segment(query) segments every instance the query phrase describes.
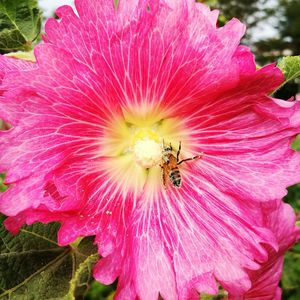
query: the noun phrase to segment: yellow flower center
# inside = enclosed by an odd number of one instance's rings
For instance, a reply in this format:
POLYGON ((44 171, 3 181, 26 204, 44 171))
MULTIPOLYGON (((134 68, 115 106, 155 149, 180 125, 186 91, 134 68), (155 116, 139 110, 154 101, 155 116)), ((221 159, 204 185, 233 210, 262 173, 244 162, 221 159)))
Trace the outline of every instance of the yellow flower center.
POLYGON ((182 120, 171 116, 171 114, 159 108, 153 108, 137 107, 124 110, 118 116, 114 116, 107 125, 107 132, 102 141, 100 147, 100 155, 106 158, 103 166, 110 176, 120 184, 125 190, 133 192, 137 194, 146 188, 152 191, 162 186, 162 177, 160 164, 162 163, 163 142, 167 145, 171 144, 174 150, 175 156, 180 140, 183 146, 182 149, 182 156, 190 155, 190 151, 189 136, 182 120))

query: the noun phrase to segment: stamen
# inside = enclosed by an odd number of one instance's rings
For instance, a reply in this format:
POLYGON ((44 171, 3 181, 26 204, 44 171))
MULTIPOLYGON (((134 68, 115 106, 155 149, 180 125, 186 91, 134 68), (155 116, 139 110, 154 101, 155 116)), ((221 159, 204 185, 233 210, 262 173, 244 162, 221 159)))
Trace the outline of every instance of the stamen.
POLYGON ((133 150, 134 156, 137 163, 146 169, 159 164, 161 160, 162 156, 162 146, 159 138, 157 134, 151 130, 144 129, 139 131, 135 134, 133 150))

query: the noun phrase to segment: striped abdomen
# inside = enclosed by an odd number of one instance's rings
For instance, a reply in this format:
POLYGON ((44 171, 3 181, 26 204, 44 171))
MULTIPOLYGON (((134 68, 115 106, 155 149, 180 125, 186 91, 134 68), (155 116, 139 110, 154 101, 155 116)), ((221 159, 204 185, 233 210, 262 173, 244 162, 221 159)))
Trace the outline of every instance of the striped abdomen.
POLYGON ((179 187, 180 187, 181 183, 181 177, 179 169, 177 167, 170 170, 169 175, 170 180, 174 186, 179 187))

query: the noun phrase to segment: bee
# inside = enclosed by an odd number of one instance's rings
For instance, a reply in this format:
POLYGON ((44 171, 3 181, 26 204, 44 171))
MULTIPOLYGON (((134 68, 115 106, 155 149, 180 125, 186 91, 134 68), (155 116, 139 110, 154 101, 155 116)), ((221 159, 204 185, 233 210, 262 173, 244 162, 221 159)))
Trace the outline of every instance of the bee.
POLYGON ((162 159, 162 163, 160 166, 162 170, 162 178, 163 184, 166 188, 167 181, 167 177, 169 177, 169 179, 173 186, 179 188, 181 185, 181 175, 178 166, 183 163, 189 161, 197 159, 203 157, 203 152, 199 155, 190 158, 184 159, 179 161, 179 157, 181 149, 181 142, 179 142, 179 145, 176 157, 174 156, 173 151, 172 145, 165 146, 164 141, 163 144, 162 159))

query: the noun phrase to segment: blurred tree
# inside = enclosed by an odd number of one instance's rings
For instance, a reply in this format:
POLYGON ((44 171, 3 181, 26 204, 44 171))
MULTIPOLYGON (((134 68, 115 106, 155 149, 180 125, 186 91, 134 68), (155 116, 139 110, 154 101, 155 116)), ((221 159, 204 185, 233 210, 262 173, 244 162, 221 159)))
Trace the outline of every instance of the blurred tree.
POLYGON ((219 18, 219 25, 224 25, 228 21, 234 17, 237 18, 247 25, 248 30, 244 40, 247 44, 252 40, 255 33, 251 29, 256 27, 258 23, 268 18, 274 13, 273 9, 267 8, 266 4, 271 1, 269 0, 214 0, 197 0, 210 6, 211 8, 219 10, 221 14, 219 18))
MULTIPOLYGON (((268 14, 276 14, 279 21, 277 27, 278 35, 274 38, 258 41, 254 44, 258 62, 264 64, 280 60, 283 56, 292 55, 300 55, 300 1, 298 0, 279 0, 276 11, 269 11, 268 14)), ((290 82, 278 91, 275 96, 286 100, 300 92, 300 82, 299 78, 294 81, 290 82)))
POLYGON ((281 0, 279 5, 283 8, 284 18, 280 23, 280 37, 285 43, 286 49, 290 50, 292 55, 300 55, 300 17, 299 19, 300 13, 300 0, 281 0))
MULTIPOLYGON (((234 17, 241 19, 243 22, 247 23, 248 27, 256 26, 257 20, 258 19, 254 19, 253 16, 258 10, 258 5, 260 4, 261 0, 238 0, 240 1, 234 0, 205 0, 203 1, 198 1, 208 4, 210 7, 215 8, 220 10, 220 11, 224 16, 226 20, 228 20, 234 17)), ((262 1, 266 2, 267 0, 262 1)))
POLYGON ((279 20, 277 27, 278 32, 278 36, 271 39, 267 39, 262 41, 258 41, 256 44, 257 53, 261 55, 262 62, 277 59, 283 56, 290 55, 300 55, 300 17, 299 19, 300 11, 300 0, 279 0, 278 6, 276 9, 279 20))

